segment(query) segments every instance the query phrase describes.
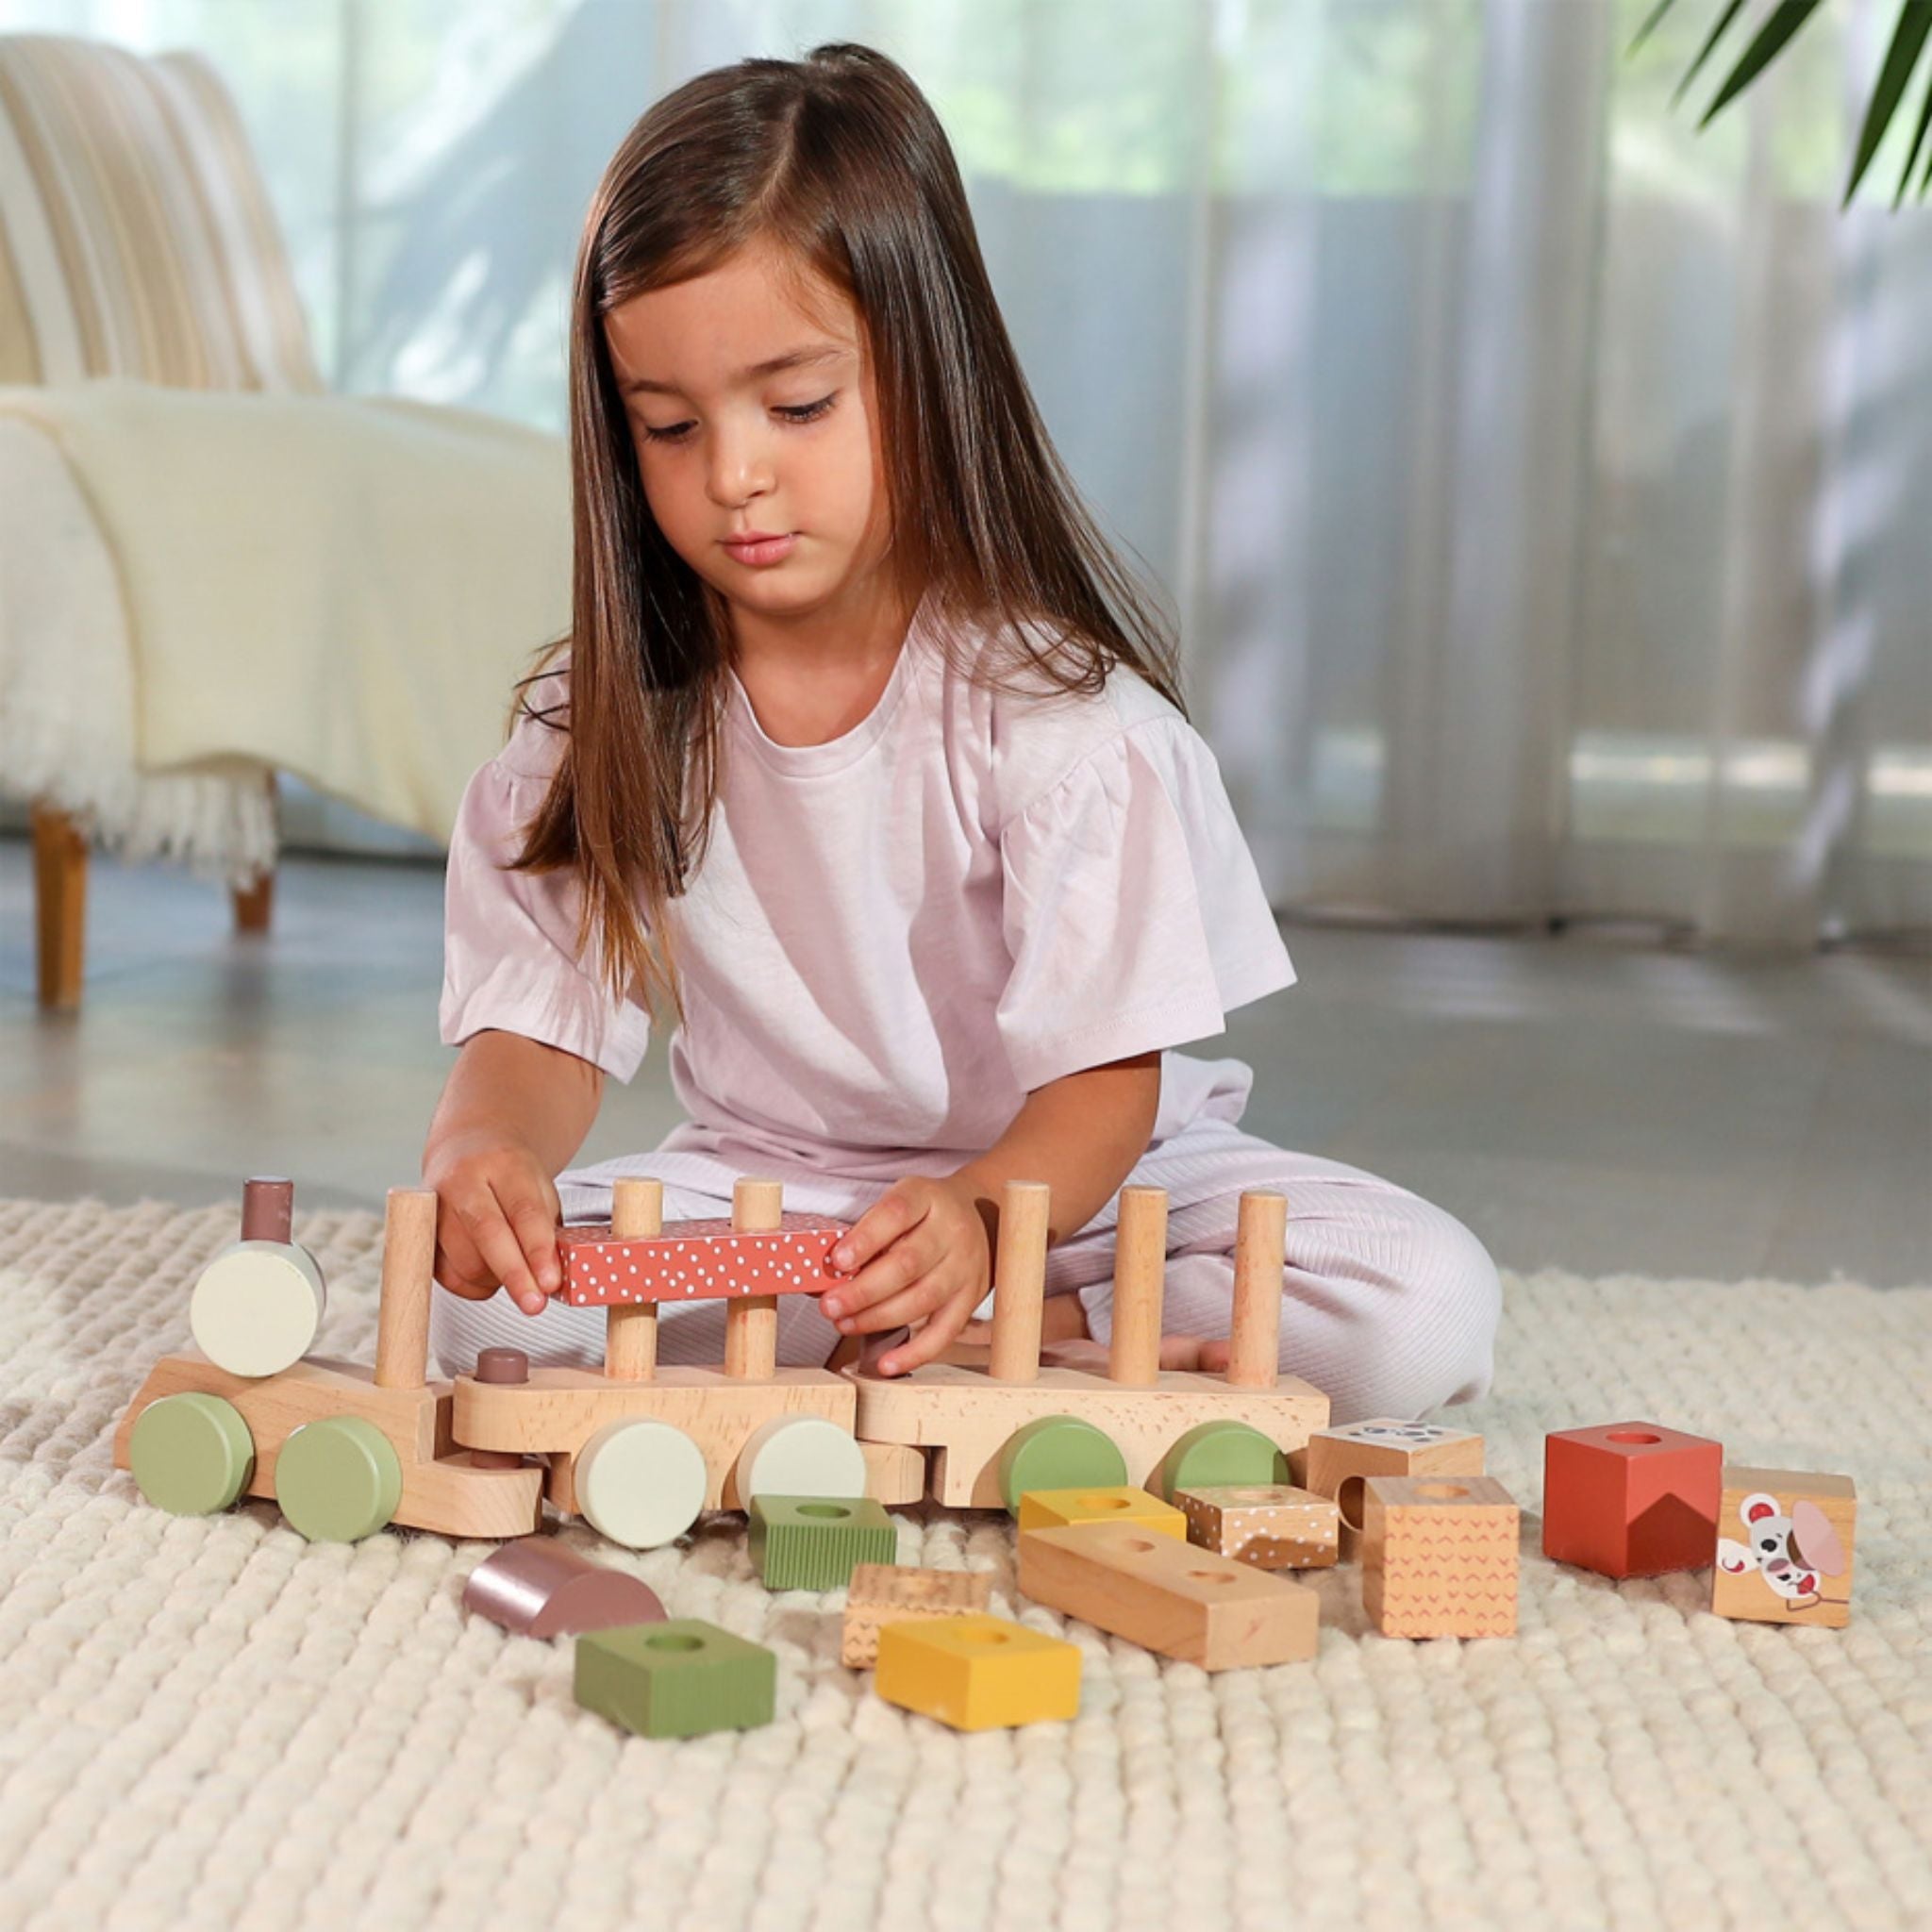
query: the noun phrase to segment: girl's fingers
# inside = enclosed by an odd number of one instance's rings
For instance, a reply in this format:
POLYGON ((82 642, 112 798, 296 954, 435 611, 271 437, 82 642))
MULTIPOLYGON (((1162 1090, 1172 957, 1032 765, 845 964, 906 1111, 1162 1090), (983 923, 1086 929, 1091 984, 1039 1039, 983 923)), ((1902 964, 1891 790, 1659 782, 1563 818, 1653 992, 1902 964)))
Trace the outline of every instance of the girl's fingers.
POLYGON ((433 1278, 447 1290, 468 1299, 488 1299, 496 1292, 501 1283, 488 1272, 474 1242, 454 1208, 445 1204, 439 1217, 438 1244, 432 1270, 433 1278))
POLYGON ((525 1196, 513 1196, 503 1204, 539 1292, 546 1295, 561 1285, 561 1271, 557 1252, 555 1213, 540 1202, 525 1196))
POLYGON ((491 1271, 526 1314, 540 1313, 545 1299, 530 1272, 519 1240, 495 1195, 491 1192, 475 1208, 465 1214, 465 1224, 481 1255, 485 1267, 491 1271))
POLYGON ((852 1281, 840 1283, 822 1296, 821 1307, 826 1316, 835 1321, 876 1307, 886 1297, 896 1296, 924 1278, 942 1257, 941 1245, 934 1241, 901 1238, 891 1249, 867 1265, 852 1281))
POLYGON ((950 1346, 970 1316, 974 1304, 961 1294, 945 1303, 908 1341, 890 1350, 877 1360, 878 1373, 889 1377, 902 1374, 931 1361, 950 1346))
POLYGON ((841 1332, 867 1334, 904 1325, 930 1316, 959 1292, 955 1287, 934 1274, 924 1275, 906 1288, 837 1323, 841 1332))

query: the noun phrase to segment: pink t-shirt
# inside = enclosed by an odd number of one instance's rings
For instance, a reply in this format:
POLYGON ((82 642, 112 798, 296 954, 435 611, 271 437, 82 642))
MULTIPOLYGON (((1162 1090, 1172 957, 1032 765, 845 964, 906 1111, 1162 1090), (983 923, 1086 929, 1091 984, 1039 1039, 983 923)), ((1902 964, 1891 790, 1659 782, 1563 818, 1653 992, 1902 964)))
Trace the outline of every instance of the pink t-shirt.
MULTIPOLYGON (((710 846, 683 896, 669 905, 688 1017, 669 1041, 670 1077, 689 1118, 662 1145, 864 1178, 948 1172, 998 1141, 1031 1090, 1084 1068, 1224 1032, 1224 1014, 1295 979, 1211 751, 1177 710, 1129 667, 1116 666, 1101 694, 990 691, 953 669, 931 633, 930 600, 916 615, 885 690, 866 719, 829 743, 785 747, 768 738, 733 674, 710 846)), ((464 794, 449 851, 441 1039, 455 1046, 485 1027, 508 1030, 568 1050, 627 1082, 646 1054, 650 1022, 636 1001, 614 1001, 573 955, 579 891, 573 875, 502 871, 555 770, 563 734, 523 717, 502 753, 476 771, 464 794)), ((1253 1079, 1243 1063, 1165 1054, 1157 1142, 1205 1112, 1238 1121, 1253 1079)), ((568 693, 566 664, 528 690, 540 709, 568 693)))

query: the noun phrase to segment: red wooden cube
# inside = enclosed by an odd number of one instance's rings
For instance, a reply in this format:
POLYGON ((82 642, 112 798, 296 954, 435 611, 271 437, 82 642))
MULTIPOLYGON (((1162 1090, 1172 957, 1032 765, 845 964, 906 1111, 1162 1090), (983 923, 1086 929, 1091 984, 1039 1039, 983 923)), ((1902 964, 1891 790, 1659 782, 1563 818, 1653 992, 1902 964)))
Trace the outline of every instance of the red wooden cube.
POLYGON ((1618 1578, 1703 1568, 1714 1562, 1724 1454, 1721 1443, 1644 1422, 1629 1422, 1550 1433, 1546 1439, 1542 1546, 1546 1557, 1618 1578))

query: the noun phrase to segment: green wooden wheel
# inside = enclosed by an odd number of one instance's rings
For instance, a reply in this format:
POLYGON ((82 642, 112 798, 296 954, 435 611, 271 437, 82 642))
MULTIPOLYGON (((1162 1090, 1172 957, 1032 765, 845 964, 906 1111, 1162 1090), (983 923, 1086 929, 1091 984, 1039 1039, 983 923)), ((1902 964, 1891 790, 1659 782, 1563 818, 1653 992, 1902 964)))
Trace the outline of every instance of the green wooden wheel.
POLYGON ((210 1392, 184 1391, 158 1398, 142 1409, 132 1427, 128 1447, 131 1469, 140 1492, 150 1503, 174 1514, 197 1515, 219 1512, 230 1507, 247 1487, 254 1471, 254 1447, 245 1420, 231 1403, 210 1392))
POLYGON ((402 1470, 397 1452, 380 1429, 363 1418, 341 1414, 302 1424, 284 1441, 274 1468, 276 1500, 290 1524, 309 1541, 354 1541, 381 1530, 391 1520, 402 1496, 402 1470))
POLYGON ((1270 1485, 1289 1482, 1287 1457, 1274 1441, 1249 1424, 1230 1418, 1207 1421, 1185 1432, 1167 1451, 1147 1481, 1150 1491, 1171 1504, 1176 1490, 1226 1485, 1270 1485))
POLYGON ((1124 1454, 1099 1427, 1073 1415, 1056 1415, 1038 1418, 1014 1433, 1002 1448, 998 1461, 999 1489, 1008 1510, 1017 1517, 1022 1495, 1032 1491, 1075 1488, 1108 1488, 1124 1485, 1128 1479, 1124 1454))

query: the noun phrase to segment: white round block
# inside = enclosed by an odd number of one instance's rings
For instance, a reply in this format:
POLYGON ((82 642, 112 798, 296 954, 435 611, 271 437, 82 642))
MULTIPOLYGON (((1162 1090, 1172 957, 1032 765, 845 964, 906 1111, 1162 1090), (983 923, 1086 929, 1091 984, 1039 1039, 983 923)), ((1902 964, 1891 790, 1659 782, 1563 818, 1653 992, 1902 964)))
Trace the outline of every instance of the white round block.
POLYGON ((736 1466, 736 1485, 739 1506, 745 1508, 759 1494, 851 1499, 866 1495, 867 1464, 855 1436, 822 1416, 779 1416, 759 1426, 748 1439, 736 1466))
POLYGON ((692 1440, 672 1424, 649 1419, 614 1421, 594 1433, 579 1454, 574 1477, 578 1508, 594 1528, 611 1541, 631 1548, 651 1548, 671 1541, 691 1526, 704 1507, 708 1481, 705 1457, 692 1440))
POLYGON ((189 1322, 196 1344, 216 1365, 233 1374, 256 1378, 281 1373, 302 1357, 313 1344, 325 1308, 325 1287, 321 1269, 304 1248, 293 1243, 254 1241, 230 1245, 204 1269, 192 1292, 189 1322))

